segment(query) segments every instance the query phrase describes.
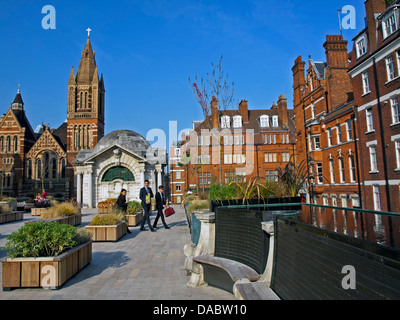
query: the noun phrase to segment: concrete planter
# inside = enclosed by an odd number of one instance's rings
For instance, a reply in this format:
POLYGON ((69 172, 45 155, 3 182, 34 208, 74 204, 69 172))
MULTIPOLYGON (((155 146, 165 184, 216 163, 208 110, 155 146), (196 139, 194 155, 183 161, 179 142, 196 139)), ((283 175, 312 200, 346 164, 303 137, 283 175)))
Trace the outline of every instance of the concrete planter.
POLYGON ((92 240, 82 245, 71 249, 58 257, 40 258, 14 258, 16 259, 6 258, 1 260, 2 266, 2 270, 1 285, 4 291, 8 291, 14 288, 23 288, 40 287, 50 289, 58 289, 67 281, 92 261, 92 240))

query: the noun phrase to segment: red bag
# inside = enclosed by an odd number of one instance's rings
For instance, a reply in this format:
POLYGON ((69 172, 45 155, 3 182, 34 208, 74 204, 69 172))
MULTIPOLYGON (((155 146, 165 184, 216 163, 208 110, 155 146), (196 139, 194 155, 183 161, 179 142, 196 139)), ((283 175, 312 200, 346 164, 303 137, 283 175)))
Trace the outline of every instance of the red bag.
POLYGON ((167 207, 169 208, 166 208, 164 213, 166 217, 173 216, 171 215, 175 214, 175 210, 171 207, 167 207))

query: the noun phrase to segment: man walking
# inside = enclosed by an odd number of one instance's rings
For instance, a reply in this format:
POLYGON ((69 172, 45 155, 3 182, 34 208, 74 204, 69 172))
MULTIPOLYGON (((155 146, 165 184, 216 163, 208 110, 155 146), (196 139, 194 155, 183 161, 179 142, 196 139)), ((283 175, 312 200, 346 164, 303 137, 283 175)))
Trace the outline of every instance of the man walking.
POLYGON ((147 231, 144 227, 146 220, 152 233, 153 232, 155 231, 152 227, 150 221, 151 198, 154 198, 153 192, 149 186, 149 181, 145 180, 144 186, 140 191, 140 195, 139 195, 141 202, 141 204, 144 210, 144 216, 142 221, 141 224, 140 230, 143 231, 147 231))
POLYGON ((169 229, 168 225, 166 224, 164 216, 163 211, 166 206, 166 201, 164 193, 164 188, 163 186, 159 186, 159 191, 157 192, 155 197, 156 201, 156 208, 158 212, 157 216, 154 222, 153 228, 155 229, 158 228, 157 225, 159 219, 161 216, 161 219, 164 225, 165 229, 169 229))

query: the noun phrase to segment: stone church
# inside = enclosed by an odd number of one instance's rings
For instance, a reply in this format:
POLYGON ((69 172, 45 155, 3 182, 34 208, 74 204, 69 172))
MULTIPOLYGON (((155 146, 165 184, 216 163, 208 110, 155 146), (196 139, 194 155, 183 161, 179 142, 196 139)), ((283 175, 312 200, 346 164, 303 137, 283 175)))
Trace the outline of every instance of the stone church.
POLYGON ((68 97, 67 120, 56 129, 50 128, 48 124, 40 126, 34 131, 26 116, 24 103, 19 89, 9 109, 0 119, 0 193, 6 196, 23 197, 40 192, 44 189, 50 195, 76 199, 86 207, 95 207, 98 202, 118 195, 121 188, 127 188, 129 200, 138 199, 138 192, 145 179, 149 179, 154 189, 161 183, 163 169, 166 165, 165 149, 155 149, 140 135, 133 131, 120 130, 104 136, 105 125, 105 89, 103 75, 99 75, 89 35, 75 76, 74 67, 72 67, 68 83, 68 97))

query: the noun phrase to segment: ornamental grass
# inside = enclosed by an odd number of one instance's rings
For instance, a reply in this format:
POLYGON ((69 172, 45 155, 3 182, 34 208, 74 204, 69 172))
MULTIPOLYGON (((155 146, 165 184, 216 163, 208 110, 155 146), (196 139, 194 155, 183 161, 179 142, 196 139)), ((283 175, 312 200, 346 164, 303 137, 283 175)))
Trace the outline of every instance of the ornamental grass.
POLYGON ((54 205, 41 214, 41 218, 44 219, 54 219, 66 217, 74 215, 79 213, 79 208, 71 203, 69 203, 65 202, 65 203, 54 204, 54 205))
POLYGON ((125 214, 119 211, 113 211, 112 213, 106 214, 96 215, 93 219, 90 225, 93 226, 103 226, 116 225, 122 222, 125 222, 126 216, 125 218, 125 214))

